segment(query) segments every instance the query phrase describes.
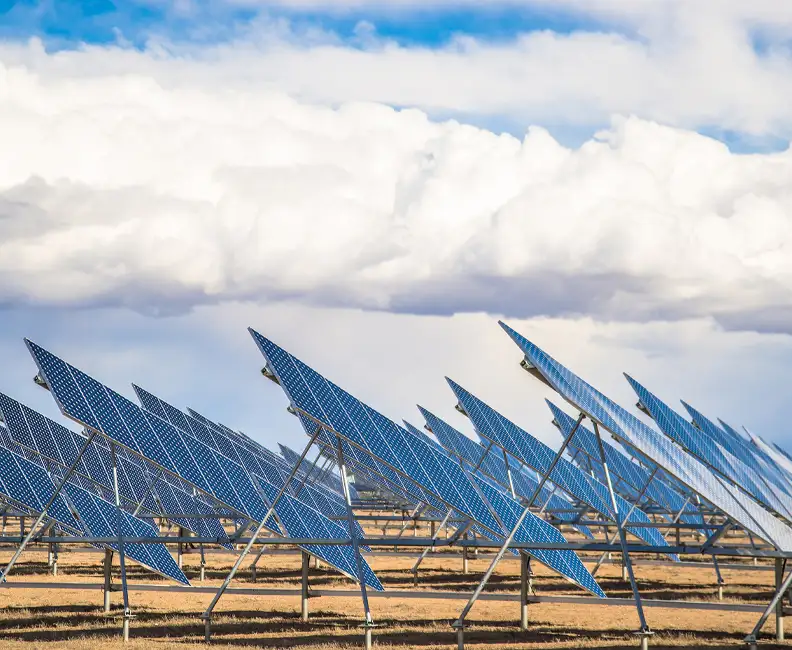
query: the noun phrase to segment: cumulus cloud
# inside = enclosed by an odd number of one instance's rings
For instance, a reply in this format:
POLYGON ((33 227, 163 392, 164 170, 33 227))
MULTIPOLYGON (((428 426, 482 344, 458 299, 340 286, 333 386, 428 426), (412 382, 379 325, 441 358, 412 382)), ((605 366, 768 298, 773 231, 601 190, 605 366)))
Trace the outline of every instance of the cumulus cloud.
POLYGON ((714 139, 636 118, 619 118, 597 136, 574 150, 561 145, 542 128, 532 127, 522 139, 456 123, 432 121, 424 112, 355 101, 332 107, 306 103, 268 87, 238 85, 200 76, 201 63, 111 49, 103 61, 97 49, 59 55, 34 54, 28 64, 0 63, 0 301, 6 305, 124 305, 148 313, 176 313, 198 305, 233 300, 267 301, 290 298, 312 303, 425 313, 489 310, 516 316, 590 314, 606 319, 684 318, 712 315, 728 327, 789 331, 792 284, 792 153, 736 155, 714 139), (113 69, 112 58, 145 60, 149 73, 113 69), (159 73, 174 65, 190 72, 168 86, 159 73))

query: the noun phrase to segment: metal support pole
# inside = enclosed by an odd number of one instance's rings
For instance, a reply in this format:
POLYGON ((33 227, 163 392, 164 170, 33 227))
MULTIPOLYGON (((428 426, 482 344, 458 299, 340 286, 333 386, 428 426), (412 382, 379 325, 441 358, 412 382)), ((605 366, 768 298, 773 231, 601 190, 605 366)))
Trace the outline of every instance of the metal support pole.
POLYGON ((245 558, 248 554, 269 519, 275 511, 275 506, 288 487, 302 460, 306 455, 316 439, 322 428, 318 425, 295 466, 272 502, 267 512, 233 565, 229 573, 202 616, 205 623, 205 640, 208 644, 211 639, 211 615, 215 606, 227 589, 245 558))
POLYGON ((200 579, 199 577, 200 582, 204 582, 205 578, 205 572, 206 562, 205 560, 204 545, 202 541, 200 544, 200 579))
MULTIPOLYGON (((776 642, 784 642, 784 630, 783 607, 783 596, 778 602, 775 610, 776 626, 776 642)), ((785 561, 778 557, 775 561, 775 586, 777 590, 781 588, 785 569, 785 561)))
POLYGON ((65 474, 44 506, 41 512, 31 527, 29 532, 26 537, 24 533, 25 523, 25 517, 20 518, 22 542, 15 552, 6 567, 0 575, 0 582, 5 582, 9 573, 28 544, 34 535, 36 530, 46 516, 48 510, 54 502, 65 484, 75 470, 77 465, 95 436, 96 432, 92 431, 82 446, 76 458, 65 474))
POLYGON ((359 582, 365 618, 363 625, 364 631, 364 645, 366 650, 370 650, 372 643, 371 629, 373 625, 368 599, 359 540, 352 505, 349 487, 349 480, 344 459, 341 440, 340 436, 336 435, 338 465, 346 506, 348 530, 352 543, 356 561, 357 578, 359 582))
POLYGON ((119 557, 122 586, 123 601, 124 611, 122 629, 122 636, 123 642, 128 642, 129 638, 129 627, 132 616, 131 610, 129 604, 129 600, 126 569, 126 562, 122 524, 123 519, 118 481, 117 460, 115 444, 111 442, 110 449, 111 450, 113 483, 116 512, 117 542, 119 557))
MULTIPOLYGON (((634 503, 632 505, 630 510, 624 518, 625 521, 628 521, 633 512, 637 507, 638 502, 642 497, 648 488, 655 476, 659 468, 656 465, 646 482, 634 503)), ((595 576, 606 557, 609 561, 611 558, 611 552, 604 552, 599 558, 590 572, 592 576, 595 576)), ((618 534, 618 532, 608 535, 606 530, 606 544, 612 544, 618 534)), ((622 580, 627 581, 624 570, 624 564, 622 567, 622 580)))
MULTIPOLYGON (((418 574, 418 568, 430 550, 435 551, 434 546, 430 546, 425 548, 411 569, 413 576, 414 585, 417 586, 418 574)), ((434 525, 434 521, 432 522, 433 528, 432 541, 435 541, 438 537, 441 531, 446 524, 453 510, 449 509, 441 522, 439 527, 435 530, 434 525)))
POLYGON ((103 596, 103 610, 105 613, 109 613, 111 609, 111 572, 113 551, 109 548, 106 547, 103 564, 104 579, 103 596))
POLYGON ((514 488, 512 474, 507 452, 504 448, 502 451, 507 474, 508 485, 512 498, 517 498, 517 496, 514 488))
MULTIPOLYGON (((463 575, 468 575, 469 571, 469 562, 468 547, 463 545, 462 552, 462 571, 463 575)), ((466 532, 465 537, 466 541, 468 538, 466 532)))
POLYGON ((58 574, 59 545, 56 541, 55 541, 52 545, 52 560, 51 573, 55 578, 58 574))
POLYGON ((178 532, 179 540, 177 544, 177 564, 180 569, 184 568, 183 567, 183 543, 181 539, 184 535, 184 529, 180 525, 177 532, 178 532))
MULTIPOLYGON (((745 641, 751 648, 756 648, 757 638, 763 626, 774 610, 778 612, 776 608, 781 606, 784 594, 789 590, 792 585, 792 572, 791 570, 776 589, 775 593, 767 607, 749 635, 746 636, 745 641)), ((783 563, 780 571, 778 563, 776 565, 776 583, 778 586, 779 576, 783 576, 783 563)))
POLYGON ((627 546, 627 542, 623 524, 623 520, 619 513, 615 494, 613 490, 610 473, 605 454, 600 432, 597 422, 592 420, 598 444, 601 462, 604 471, 612 508, 620 540, 620 544, 622 551, 623 562, 628 574, 635 602, 640 624, 641 644, 648 646, 648 636, 652 633, 646 621, 641 600, 627 546))
POLYGON ((309 616, 309 604, 308 600, 309 596, 309 576, 310 556, 306 551, 301 551, 301 620, 304 622, 308 622, 309 616))
POLYGON ((520 602, 520 629, 525 632, 528 628, 528 614, 529 576, 531 572, 530 561, 530 556, 526 553, 521 553, 520 557, 521 567, 521 579, 520 602))

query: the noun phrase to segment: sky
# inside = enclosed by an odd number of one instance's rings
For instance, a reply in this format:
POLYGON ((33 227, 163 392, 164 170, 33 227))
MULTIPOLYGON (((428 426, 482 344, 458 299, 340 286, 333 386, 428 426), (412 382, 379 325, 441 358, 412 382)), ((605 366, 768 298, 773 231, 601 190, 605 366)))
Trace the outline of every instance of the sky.
POLYGON ((621 373, 627 372, 677 409, 682 398, 706 413, 792 449, 786 416, 792 357, 792 7, 776 1, 596 0, 392 0, 170 0, 0 2, 0 390, 54 417, 53 400, 31 381, 35 368, 21 340, 30 338, 128 396, 133 381, 182 409, 189 406, 274 448, 279 441, 299 449, 305 440, 281 390, 260 375, 263 360, 246 330, 250 325, 386 415, 421 425, 418 403, 473 436, 444 380, 447 375, 548 443, 559 444, 544 400, 550 391, 519 368, 520 353, 496 324, 500 317, 625 407, 637 400, 621 373))

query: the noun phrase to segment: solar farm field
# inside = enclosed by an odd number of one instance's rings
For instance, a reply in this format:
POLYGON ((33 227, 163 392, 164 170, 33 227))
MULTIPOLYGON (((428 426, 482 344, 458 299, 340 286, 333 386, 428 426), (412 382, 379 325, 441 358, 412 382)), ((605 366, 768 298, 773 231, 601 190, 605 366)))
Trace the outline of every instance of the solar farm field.
MULTIPOLYGON (((309 622, 300 621, 300 597, 227 594, 215 612, 212 644, 204 645, 201 614, 213 594, 130 591, 136 614, 128 644, 123 644, 118 632, 122 594, 114 592, 110 614, 102 612, 102 592, 55 589, 77 583, 102 584, 102 555, 85 548, 60 552, 58 576, 48 575, 46 549, 39 547, 28 551, 17 569, 15 582, 48 582, 53 588, 18 588, 1 590, 0 647, 90 650, 112 647, 163 649, 204 647, 225 648, 263 647, 338 648, 360 646, 360 597, 311 598, 309 622)), ((519 602, 479 601, 470 613, 465 645, 472 648, 634 648, 635 608, 540 603, 529 605, 529 630, 519 631, 519 602)), ((375 630, 374 647, 397 649, 455 647, 455 637, 449 625, 459 612, 460 600, 371 598, 371 609, 379 627, 375 630)), ((651 647, 719 648, 740 646, 746 630, 755 622, 757 613, 648 608, 647 618, 655 633, 651 647)), ((418 586, 414 587, 410 569, 415 559, 401 554, 373 554, 368 559, 387 590, 458 592, 466 598, 489 563, 492 554, 470 555, 468 575, 463 575, 460 554, 441 552, 428 556, 421 568, 418 586)), ((637 560, 636 575, 645 599, 666 599, 716 602, 717 584, 711 565, 698 568, 646 565, 637 560)), ((723 603, 764 604, 772 594, 773 574, 770 564, 762 560, 757 567, 747 561, 740 569, 722 568, 725 582, 723 603)), ((300 554, 279 550, 261 556, 255 583, 249 571, 240 572, 234 586, 300 590, 300 554)), ((198 582, 199 556, 194 550, 184 554, 184 572, 196 587, 219 586, 236 556, 228 552, 207 553, 205 583, 198 582)), ((513 594, 519 591, 519 561, 501 561, 485 593, 513 594)), ((547 569, 537 565, 534 587, 538 595, 576 594, 576 588, 547 569)), ((619 563, 604 565, 597 578, 612 598, 630 597, 630 585, 622 581, 619 563)), ((329 568, 310 568, 310 588, 354 590, 354 584, 329 568)), ((135 564, 127 568, 131 584, 169 584, 135 564)), ((7 562, 10 551, 0 552, 0 562, 7 562)), ((784 647, 768 641, 763 647, 784 647)), ((764 631, 771 634, 772 620, 764 631)), ((117 561, 112 570, 117 581, 117 561)))

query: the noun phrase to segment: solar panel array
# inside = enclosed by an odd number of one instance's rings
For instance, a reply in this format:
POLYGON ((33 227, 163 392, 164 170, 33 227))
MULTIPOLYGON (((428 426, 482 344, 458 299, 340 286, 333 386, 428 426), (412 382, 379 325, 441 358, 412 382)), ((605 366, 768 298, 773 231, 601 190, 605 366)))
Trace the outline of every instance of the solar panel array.
MULTIPOLYGON (((378 458, 403 476, 421 485, 454 509, 466 515, 497 535, 506 535, 513 510, 523 511, 519 502, 496 491, 491 495, 474 476, 466 472, 438 446, 432 446, 354 397, 255 331, 249 330, 294 408, 302 412, 317 423, 343 437, 353 446, 378 458)), ((591 592, 604 597, 604 593, 574 553, 567 551, 530 551, 536 558, 591 592)), ((536 542, 565 541, 559 531, 543 520, 529 513, 514 539, 536 542)))
MULTIPOLYGON (((492 479, 504 489, 509 489, 509 472, 515 493, 525 498, 532 496, 539 484, 535 477, 529 476, 517 459, 507 467, 506 462, 498 451, 494 452, 475 442, 429 411, 419 406, 421 412, 429 429, 446 449, 455 455, 471 469, 478 467, 481 472, 492 479)), ((554 509, 558 511, 554 516, 563 521, 574 524, 577 529, 589 538, 593 538, 591 531, 584 525, 577 523, 580 515, 569 511, 573 509, 573 504, 544 486, 537 503, 545 509, 554 509)))
MULTIPOLYGON (((34 343, 25 341, 51 391, 65 415, 98 432, 190 482, 194 486, 255 521, 261 522, 268 513, 269 505, 261 493, 268 494, 264 479, 254 480, 244 467, 201 440, 142 408, 34 343)), ((345 529, 290 495, 284 493, 275 505, 275 516, 268 519, 265 525, 273 532, 284 534, 274 517, 288 530, 300 528, 300 521, 290 521, 293 516, 312 520, 316 516, 327 519, 325 527, 316 531, 312 537, 322 539, 321 535, 327 533, 337 539, 346 537, 345 529)), ((352 578, 356 575, 354 550, 349 546, 324 545, 314 547, 309 551, 352 578)), ((364 578, 368 586, 381 591, 382 585, 364 560, 364 578)))
MULTIPOLYGON (((655 475, 629 459, 606 441, 602 440, 605 456, 611 472, 629 486, 636 495, 643 493, 658 506, 666 511, 671 519, 681 512, 680 521, 692 524, 703 524, 701 515, 678 492, 666 485, 655 475)), ((594 433, 582 424, 577 429, 570 444, 578 448, 587 454, 592 465, 601 468, 598 445, 594 433)), ((553 415, 554 421, 565 438, 571 433, 576 421, 551 402, 547 401, 553 415)))
POLYGON ((706 466, 686 452, 664 435, 659 433, 595 389, 517 332, 502 323, 504 329, 518 346, 531 366, 563 397, 577 409, 581 410, 623 442, 637 449, 746 529, 780 549, 786 551, 792 550, 792 530, 737 489, 718 480, 706 466))
MULTIPOLYGON (((215 538, 218 543, 229 546, 229 540, 219 518, 212 517, 219 509, 194 495, 192 489, 186 490, 183 485, 175 485, 166 480, 158 480, 162 472, 139 458, 123 453, 116 456, 119 493, 123 503, 143 517, 158 515, 165 516, 175 524, 193 532, 202 537, 215 538), (203 515, 200 517, 178 517, 182 515, 203 515)), ((87 438, 64 427, 0 392, 0 411, 6 423, 11 440, 63 468, 72 467, 87 438)), ((113 488, 111 452, 102 438, 95 437, 88 445, 75 470, 77 476, 89 479, 92 483, 112 492, 113 488)))
MULTIPOLYGON (((86 535, 109 538, 117 536, 116 511, 115 505, 84 489, 74 482, 66 483, 47 510, 47 517, 64 531, 72 535, 86 535)), ((34 454, 27 457, 0 446, 0 491, 6 499, 37 515, 42 512, 56 490, 59 477, 51 475, 34 454)), ((160 574, 188 585, 188 580, 163 544, 125 544, 125 552, 129 558, 160 574)), ((159 530, 128 513, 124 513, 122 528, 125 534, 133 534, 144 537, 159 537, 159 530)), ((116 549, 116 544, 103 544, 116 549)))
MULTIPOLYGON (((449 383, 461 406, 480 434, 518 458, 524 463, 543 475, 549 471, 557 452, 506 418, 491 407, 449 379, 449 383)), ((611 520, 616 521, 616 516, 610 504, 608 488, 597 480, 583 473, 573 463, 562 457, 558 461, 549 476, 549 480, 560 488, 611 520)), ((668 546, 667 541, 656 528, 627 526, 627 531, 652 546, 668 546)), ((620 516, 625 517, 627 522, 651 523, 651 519, 641 510, 615 494, 620 516)))
POLYGON ((792 485, 772 459, 763 454, 746 440, 736 436, 736 432, 729 433, 726 427, 722 428, 706 417, 699 411, 684 401, 681 401, 682 405, 688 412, 694 425, 706 436, 744 462, 756 478, 763 482, 769 490, 781 491, 787 498, 792 497, 792 485))
POLYGON ((651 415, 660 430, 684 449, 712 468, 733 485, 742 489, 764 505, 788 520, 792 520, 792 498, 781 499, 783 493, 769 490, 742 461, 732 455, 705 435, 690 422, 686 420, 630 376, 626 375, 627 379, 643 406, 651 415))
MULTIPOLYGON (((181 411, 164 400, 138 386, 132 385, 145 409, 163 418, 181 430, 205 441, 219 453, 232 454, 232 458, 260 481, 264 481, 279 488, 286 482, 293 468, 278 455, 240 434, 230 433, 222 427, 214 428, 189 414, 181 411)), ((346 517, 346 506, 342 496, 320 486, 293 478, 291 482, 291 494, 315 510, 328 516, 346 517)), ((365 536, 362 529, 356 521, 356 529, 360 537, 365 536)))

